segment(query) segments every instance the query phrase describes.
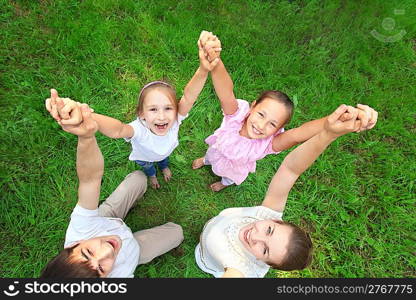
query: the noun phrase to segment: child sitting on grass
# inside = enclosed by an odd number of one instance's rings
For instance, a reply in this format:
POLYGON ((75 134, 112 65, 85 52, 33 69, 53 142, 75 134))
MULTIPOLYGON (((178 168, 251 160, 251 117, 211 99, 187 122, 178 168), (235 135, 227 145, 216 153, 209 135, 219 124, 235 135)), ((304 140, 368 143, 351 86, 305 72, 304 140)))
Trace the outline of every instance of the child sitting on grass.
MULTIPOLYGON (((224 116, 221 126, 204 141, 209 145, 206 155, 193 161, 192 168, 197 169, 205 165, 211 165, 213 173, 223 178, 210 186, 213 191, 217 192, 232 184, 239 185, 245 180, 250 172, 255 172, 257 161, 269 154, 276 154, 291 147, 307 140, 322 130, 327 117, 305 123, 299 127, 287 131, 283 128, 291 119, 294 107, 293 103, 285 93, 275 90, 263 91, 256 101, 250 103, 244 100, 236 99, 233 92, 233 83, 221 59, 211 71, 213 84, 221 105, 224 116)), ((205 51, 204 59, 208 61, 218 58, 219 52, 213 52, 211 42, 218 39, 210 32, 202 31, 199 42, 205 51), (215 56, 211 57, 212 52, 215 56)), ((373 109, 358 104, 357 108, 367 108, 359 111, 359 119, 363 127, 371 128, 374 124, 369 121, 370 115, 376 113, 373 109)), ((347 113, 341 118, 346 119, 351 116, 347 113)), ((214 47, 220 47, 221 43, 216 43, 214 47)))

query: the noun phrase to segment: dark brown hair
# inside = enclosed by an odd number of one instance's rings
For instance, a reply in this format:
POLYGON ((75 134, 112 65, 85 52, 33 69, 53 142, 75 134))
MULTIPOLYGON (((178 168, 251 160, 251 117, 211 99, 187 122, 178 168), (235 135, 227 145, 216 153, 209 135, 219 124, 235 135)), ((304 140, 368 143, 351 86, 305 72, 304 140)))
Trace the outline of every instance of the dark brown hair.
POLYGON ((285 93, 275 90, 268 90, 263 92, 262 92, 256 101, 254 107, 263 101, 264 99, 269 98, 276 100, 280 103, 284 104, 289 114, 289 115, 285 123, 286 124, 290 121, 293 115, 294 109, 294 105, 292 101, 285 93))
POLYGON ((272 268, 285 271, 300 270, 304 269, 311 263, 312 259, 312 253, 313 247, 312 242, 307 232, 306 232, 299 227, 291 223, 278 220, 273 221, 277 223, 283 225, 288 226, 293 229, 291 235, 290 233, 289 242, 287 248, 287 254, 279 264, 269 263, 272 268))
POLYGON ((43 270, 41 274, 40 278, 99 278, 99 272, 91 267, 87 261, 83 262, 72 262, 71 257, 73 250, 79 245, 77 244, 69 248, 63 250, 54 258, 50 261, 43 270))
POLYGON ((165 82, 161 81, 156 81, 148 83, 144 86, 139 94, 138 99, 138 104, 136 109, 136 113, 138 116, 143 113, 144 100, 149 92, 155 89, 165 91, 172 104, 173 105, 175 110, 178 111, 178 104, 176 96, 176 92, 174 88, 169 84, 165 82))

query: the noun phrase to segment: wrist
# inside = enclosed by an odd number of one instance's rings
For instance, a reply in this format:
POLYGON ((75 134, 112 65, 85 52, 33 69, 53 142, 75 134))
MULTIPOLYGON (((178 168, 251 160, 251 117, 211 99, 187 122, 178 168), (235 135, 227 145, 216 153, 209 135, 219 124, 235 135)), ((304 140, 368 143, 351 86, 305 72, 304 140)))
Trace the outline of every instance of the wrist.
POLYGON ((89 135, 87 136, 78 136, 78 142, 82 144, 86 144, 90 143, 95 142, 96 138, 95 140, 95 134, 90 136, 89 135))
POLYGON ((339 137, 341 135, 338 135, 325 129, 324 130, 320 132, 320 136, 323 140, 329 144, 331 143, 339 137))
POLYGON ((202 64, 200 64, 199 69, 198 67, 197 73, 201 74, 199 75, 207 76, 209 72, 209 70, 205 68, 204 68, 202 64))

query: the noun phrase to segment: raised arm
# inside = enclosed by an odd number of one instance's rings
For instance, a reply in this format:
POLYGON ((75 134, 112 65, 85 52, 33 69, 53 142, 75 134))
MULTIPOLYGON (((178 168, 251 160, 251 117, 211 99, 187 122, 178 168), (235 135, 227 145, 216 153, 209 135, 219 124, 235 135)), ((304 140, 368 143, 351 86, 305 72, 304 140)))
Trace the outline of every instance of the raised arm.
POLYGON ((223 109, 224 114, 229 115, 234 114, 238 108, 238 104, 233 91, 233 84, 232 80, 223 63, 221 59, 218 63, 216 69, 212 70, 211 75, 215 91, 221 103, 222 111, 223 109))
POLYGON ((350 109, 351 117, 349 121, 341 121, 342 115, 347 112, 348 108, 346 105, 341 105, 337 110, 327 117, 322 131, 305 142, 287 155, 272 180, 262 205, 280 212, 284 210, 289 192, 299 176, 312 165, 312 164, 327 147, 333 141, 338 137, 347 133, 359 130, 361 124, 358 118, 358 109, 350 109))
POLYGON ((84 113, 84 109, 83 112, 83 125, 89 133, 88 135, 78 137, 77 156, 77 173, 79 181, 78 196, 78 202, 77 204, 86 209, 96 209, 98 206, 100 193, 101 181, 104 170, 104 160, 96 140, 95 135, 89 135, 96 132, 98 126, 90 116, 88 116, 89 112, 84 113))
MULTIPOLYGON (((283 151, 303 142, 309 139, 317 134, 323 130, 325 122, 329 116, 327 116, 322 118, 304 123, 299 127, 286 131, 283 133, 274 137, 272 144, 274 151, 278 152, 283 151)), ((358 114, 357 118, 359 121, 358 125, 356 132, 364 131, 370 129, 374 127, 377 120, 378 113, 373 109, 367 105, 357 104, 358 114)), ((352 112, 347 111, 340 116, 340 121, 346 121, 352 119, 352 112)))
MULTIPOLYGON (((216 66, 212 69, 211 74, 214 88, 218 97, 220 101, 223 112, 228 115, 236 112, 238 108, 238 104, 233 92, 233 82, 222 61, 219 57, 219 55, 216 55, 218 62, 216 66)), ((205 54, 209 57, 213 56, 210 52, 212 47, 211 42, 216 40, 218 38, 210 32, 204 31, 201 34, 199 42, 201 43, 204 48, 205 54)))
POLYGON ((92 118, 97 122, 98 126, 98 130, 103 134, 111 138, 129 138, 133 137, 134 133, 132 126, 125 124, 118 120, 101 114, 93 113, 92 118))
POLYGON ((102 176, 104 169, 104 164, 103 157, 96 141, 95 134, 98 128, 97 124, 91 116, 91 109, 85 104, 79 105, 75 102, 71 100, 65 102, 61 99, 53 96, 45 102, 47 109, 58 122, 61 126, 63 130, 78 136, 77 157, 77 173, 79 181, 78 196, 78 205, 87 209, 96 209, 98 206, 102 176), (61 123, 65 120, 65 124, 61 123))
POLYGON ((322 130, 327 117, 323 118, 304 123, 299 127, 285 131, 285 132, 274 137, 272 143, 273 150, 277 152, 283 151, 303 142, 309 139, 318 133, 322 130))
MULTIPOLYGON (((208 73, 218 64, 219 58, 213 59, 213 61, 208 60, 204 51, 203 46, 200 38, 198 41, 198 50, 200 65, 191 79, 186 86, 184 90, 184 94, 181 99, 179 103, 179 115, 185 116, 191 109, 202 90, 208 77, 208 73)), ((213 40, 211 43, 213 47, 210 50, 212 53, 220 51, 216 44, 213 40)))

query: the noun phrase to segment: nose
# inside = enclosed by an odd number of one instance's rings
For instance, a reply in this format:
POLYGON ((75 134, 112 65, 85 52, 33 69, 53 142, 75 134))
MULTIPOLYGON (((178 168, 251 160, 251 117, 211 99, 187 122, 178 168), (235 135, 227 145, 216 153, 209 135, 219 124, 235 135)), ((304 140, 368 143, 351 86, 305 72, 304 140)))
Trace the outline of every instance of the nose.
POLYGON ((264 243, 266 239, 267 238, 263 235, 262 234, 256 226, 254 229, 253 227, 253 231, 251 235, 251 238, 254 243, 260 242, 264 243))
POLYGON ((265 120, 261 120, 257 123, 259 128, 257 129, 263 130, 265 127, 266 121, 265 120))
POLYGON ((159 109, 161 110, 158 110, 158 114, 157 115, 158 119, 163 120, 165 116, 165 111, 163 109, 159 109))
POLYGON ((90 262, 91 266, 95 269, 97 269, 99 264, 98 259, 94 257, 90 257, 90 262))

